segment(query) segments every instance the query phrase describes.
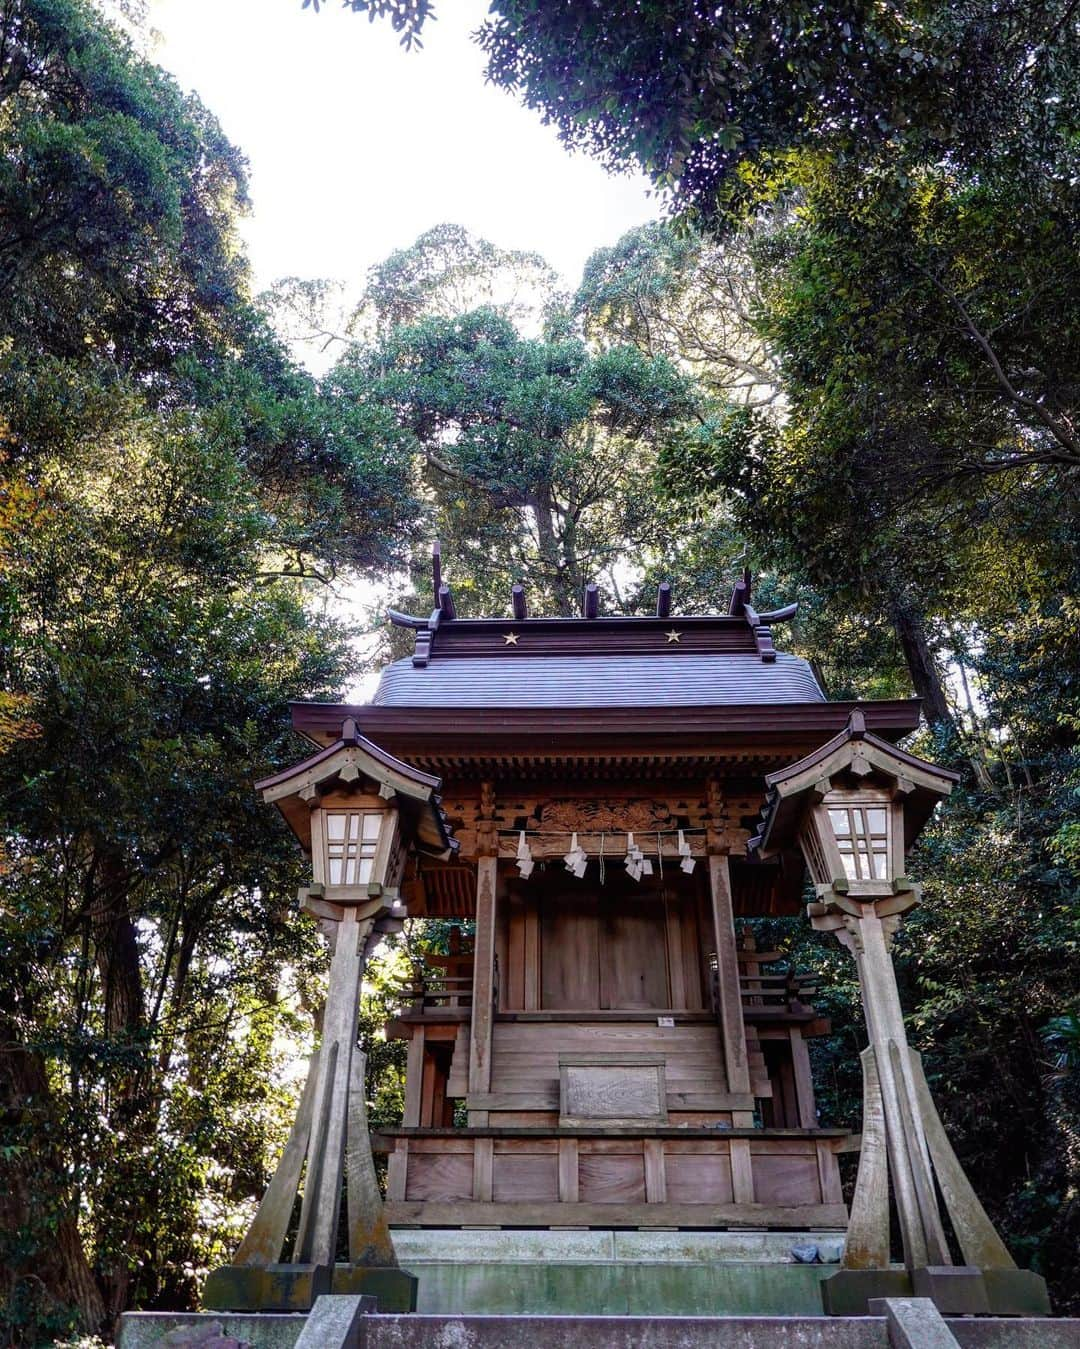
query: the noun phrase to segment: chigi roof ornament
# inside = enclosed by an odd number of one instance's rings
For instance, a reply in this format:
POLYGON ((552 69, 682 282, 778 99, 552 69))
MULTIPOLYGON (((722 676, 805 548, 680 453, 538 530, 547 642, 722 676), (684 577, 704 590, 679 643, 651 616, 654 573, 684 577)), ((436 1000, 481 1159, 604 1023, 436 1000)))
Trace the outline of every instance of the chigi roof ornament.
POLYGON ((751 603, 752 577, 747 569, 734 587, 724 614, 674 616, 672 583, 665 581, 658 585, 655 614, 633 616, 601 615, 599 586, 591 581, 584 587, 580 616, 530 617, 526 593, 520 582, 512 586, 510 600, 512 618, 459 618, 451 587, 443 579, 440 544, 434 543, 432 558, 432 589, 434 606, 427 618, 390 608, 386 613, 393 624, 416 632, 413 666, 424 669, 436 656, 484 655, 593 654, 667 652, 671 654, 755 653, 764 664, 777 661, 772 637, 772 625, 791 620, 797 612, 797 603, 760 614, 751 603))

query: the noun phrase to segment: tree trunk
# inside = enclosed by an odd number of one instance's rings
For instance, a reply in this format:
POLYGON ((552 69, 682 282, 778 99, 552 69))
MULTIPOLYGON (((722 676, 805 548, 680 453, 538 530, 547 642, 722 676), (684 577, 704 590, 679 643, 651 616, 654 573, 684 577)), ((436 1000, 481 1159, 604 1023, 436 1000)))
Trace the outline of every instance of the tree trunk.
POLYGON ((136 931, 130 912, 131 879, 118 852, 110 848, 99 854, 99 865, 90 872, 100 878, 90 910, 91 929, 104 1000, 106 1031, 108 1035, 129 1036, 145 1028, 146 1010, 136 931))
POLYGON ((4 1133, 30 1138, 26 1151, 5 1162, 0 1194, 0 1249, 6 1248, 0 1261, 0 1300, 12 1305, 16 1296, 27 1297, 45 1316, 65 1307, 74 1309, 79 1329, 88 1335, 101 1332, 106 1313, 104 1302, 88 1262, 78 1230, 76 1207, 65 1175, 64 1152, 59 1139, 59 1110, 51 1094, 42 1055, 18 1041, 18 1030, 5 1019, 0 1020, 0 1034, 6 1044, 0 1058, 0 1111, 4 1119, 4 1133), (18 1232, 28 1232, 24 1255, 18 1259, 13 1250, 18 1232))
POLYGON ((113 1324, 131 1301, 132 1271, 126 1258, 140 1218, 140 1205, 146 1201, 140 1190, 139 1160, 157 1128, 159 1102, 151 1057, 134 1052, 147 1027, 145 995, 136 928, 131 914, 132 880, 119 849, 106 844, 98 854, 98 866, 90 873, 98 878, 89 916, 103 998, 106 1034, 120 1046, 132 1050, 131 1064, 109 1106, 110 1124, 126 1142, 127 1161, 116 1173, 104 1176, 99 1201, 107 1210, 117 1249, 126 1252, 101 1273, 109 1322, 113 1324))
POLYGON ((567 571, 565 558, 556 534, 550 488, 533 493, 529 501, 536 521, 539 552, 551 579, 552 595, 562 612, 568 615, 580 611, 584 600, 583 587, 578 586, 573 575, 567 571))
POLYGON ((903 599, 890 601, 889 614, 902 649, 916 695, 921 700, 924 713, 931 726, 944 726, 955 734, 957 729, 933 655, 929 648, 922 614, 913 604, 903 599))

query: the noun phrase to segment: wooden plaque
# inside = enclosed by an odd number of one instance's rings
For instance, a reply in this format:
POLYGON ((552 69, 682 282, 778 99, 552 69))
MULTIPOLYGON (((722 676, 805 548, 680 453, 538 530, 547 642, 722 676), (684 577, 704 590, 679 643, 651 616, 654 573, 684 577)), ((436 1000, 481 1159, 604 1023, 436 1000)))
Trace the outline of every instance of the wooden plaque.
POLYGON ((664 1056, 610 1053, 588 1055, 560 1053, 560 1127, 590 1126, 647 1126, 667 1123, 665 1065, 664 1056))

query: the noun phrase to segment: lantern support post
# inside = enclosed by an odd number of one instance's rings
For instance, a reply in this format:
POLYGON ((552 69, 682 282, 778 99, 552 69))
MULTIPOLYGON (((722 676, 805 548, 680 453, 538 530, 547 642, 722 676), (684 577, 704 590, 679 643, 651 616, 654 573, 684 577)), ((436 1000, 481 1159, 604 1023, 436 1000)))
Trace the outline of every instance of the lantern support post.
POLYGON ((320 1048, 313 1057, 293 1132, 253 1224, 231 1264, 211 1272, 203 1292, 203 1306, 218 1310, 296 1311, 308 1309, 321 1293, 374 1293, 382 1310, 414 1310, 417 1280, 398 1265, 374 1171, 364 1098, 364 1057, 357 1043, 359 1002, 366 955, 379 927, 387 924, 386 908, 380 899, 366 906, 341 906, 307 896, 303 901, 327 934, 333 948, 320 1048), (303 1174, 301 1209, 291 1260, 281 1260, 287 1230, 299 1193, 303 1174), (349 1264, 337 1263, 343 1185, 346 1193, 349 1264))
POLYGON ((852 954, 857 968, 868 1041, 863 1054, 863 1138, 847 1241, 839 1272, 822 1281, 823 1309, 833 1315, 864 1315, 871 1297, 928 1296, 947 1314, 1046 1314, 1050 1307, 1044 1279, 1016 1265, 978 1199, 952 1149, 926 1083, 920 1057, 909 1047, 892 956, 892 944, 903 914, 919 903, 920 889, 903 875, 904 853, 940 799, 950 791, 958 776, 917 758, 868 733, 857 709, 844 732, 798 763, 767 778, 769 795, 759 835, 749 845, 763 857, 799 848, 814 881, 818 899, 807 908, 814 929, 831 932, 852 954), (903 1250, 903 1265, 891 1264, 889 1242, 890 1180, 903 1250), (942 1213, 946 1214, 966 1263, 954 1264, 942 1213))
POLYGON ((275 803, 312 860, 313 884, 299 892, 300 906, 317 921, 332 949, 320 1047, 310 1060, 308 1078, 284 1153, 251 1226, 231 1264, 211 1272, 201 1298, 207 1309, 241 1311, 303 1311, 323 1293, 375 1295, 381 1312, 414 1311, 418 1279, 399 1267, 375 1172, 366 1114, 363 1054, 358 1045, 358 1022, 363 973, 370 953, 382 934, 402 929, 398 887, 410 847, 445 859, 456 851, 437 793, 440 782, 386 753, 358 733, 354 721, 346 720, 339 740, 286 771, 256 785, 266 801, 275 803), (348 1263, 338 1263, 343 1192, 347 1217, 348 1263), (301 1210, 290 1259, 283 1251, 298 1199, 301 1210))

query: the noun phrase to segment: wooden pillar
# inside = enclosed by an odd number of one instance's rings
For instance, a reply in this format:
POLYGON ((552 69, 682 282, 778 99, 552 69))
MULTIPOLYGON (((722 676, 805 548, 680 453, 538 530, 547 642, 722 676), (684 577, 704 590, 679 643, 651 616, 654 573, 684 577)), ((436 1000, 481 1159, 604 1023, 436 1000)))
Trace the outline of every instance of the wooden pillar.
POLYGON ((890 1165, 907 1268, 951 1263, 938 1208, 926 1140, 912 1080, 904 1022, 889 949, 889 934, 872 904, 865 904, 852 935, 870 1041, 875 1057, 883 1105, 890 1165))
MULTIPOLYGON (((716 782, 711 781, 708 790, 710 824, 707 833, 709 876, 717 959, 718 998, 729 1093, 750 1095, 751 1091, 741 995, 738 957, 728 859, 732 841, 724 828, 722 795, 716 782)), ((753 1123, 752 1111, 734 1111, 731 1119, 735 1127, 750 1127, 753 1123)))
POLYGON ((364 946, 373 924, 371 919, 358 920, 356 910, 346 907, 337 926, 334 952, 329 976, 320 1055, 320 1072, 313 1105, 313 1118, 302 1207, 294 1257, 297 1263, 334 1266, 345 1158, 349 1099, 351 1091, 364 946))
POLYGON ((794 1026, 789 1029, 789 1034, 798 1119, 799 1127, 813 1129, 818 1127, 811 1070, 807 1043, 802 1033, 801 1027, 794 1026))
MULTIPOLYGON (((491 783, 483 783, 481 790, 481 808, 478 831, 477 896, 474 948, 474 969, 468 1087, 469 1096, 488 1095, 491 1083, 491 1059, 494 1004, 497 861, 497 835, 494 822, 494 790, 491 783)), ((486 1127, 490 1121, 488 1109, 468 1109, 468 1127, 486 1127)))
POLYGON ((710 855, 709 872, 717 956, 718 995, 729 1091, 750 1094, 750 1086, 733 914, 727 855, 710 855))
POLYGON ((421 1122, 421 1111, 425 1050, 425 1028, 421 1025, 413 1025, 411 1038, 408 1043, 406 1069, 406 1081, 403 1120, 404 1127, 418 1127, 421 1122))
POLYGON ((473 1190, 473 1200, 479 1202, 490 1202, 493 1197, 493 1158, 494 1140, 489 1137, 479 1137, 474 1139, 473 1164, 474 1169, 473 1190))
POLYGON ((579 1199, 579 1153, 578 1138, 560 1138, 558 1142, 558 1183, 559 1201, 565 1203, 577 1203, 579 1199))
POLYGON ((347 1131, 346 1170, 349 1258, 353 1264, 394 1267, 398 1264, 380 1192, 372 1155, 366 1108, 365 1089, 366 1056, 358 1050, 354 1053, 347 1131))

